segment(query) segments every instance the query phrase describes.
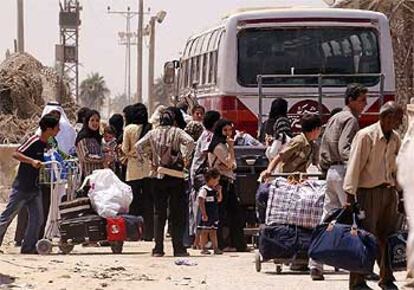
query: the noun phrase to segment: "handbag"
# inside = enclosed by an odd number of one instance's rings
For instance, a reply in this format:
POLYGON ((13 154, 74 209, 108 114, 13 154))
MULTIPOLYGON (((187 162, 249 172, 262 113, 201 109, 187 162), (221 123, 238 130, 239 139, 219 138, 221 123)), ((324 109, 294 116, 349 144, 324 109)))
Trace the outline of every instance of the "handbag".
POLYGON ((174 130, 173 134, 173 138, 170 144, 162 144, 161 147, 160 162, 160 166, 166 168, 175 170, 179 171, 183 171, 184 169, 184 163, 179 147, 177 151, 173 147, 175 139, 177 133, 177 129, 175 128, 171 128, 174 130))
POLYGON ((394 271, 407 271, 407 261, 406 250, 408 235, 408 231, 404 230, 401 230, 389 236, 388 241, 388 256, 390 268, 394 271))
POLYGON ((378 247, 376 239, 371 233, 358 228, 356 221, 356 212, 353 213, 353 225, 347 225, 336 222, 346 210, 344 208, 333 221, 317 226, 312 235, 312 241, 308 253, 309 257, 320 263, 347 270, 351 272, 366 274, 372 273, 375 261, 378 251, 378 247))

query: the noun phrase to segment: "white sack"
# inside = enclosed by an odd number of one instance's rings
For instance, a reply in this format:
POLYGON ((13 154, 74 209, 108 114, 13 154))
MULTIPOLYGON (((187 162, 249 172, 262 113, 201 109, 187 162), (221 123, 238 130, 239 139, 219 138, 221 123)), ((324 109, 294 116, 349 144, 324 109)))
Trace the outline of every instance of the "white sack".
POLYGON ((105 218, 114 217, 118 214, 123 213, 128 213, 130 204, 132 203, 133 196, 131 187, 121 181, 111 169, 101 169, 99 170, 95 170, 91 175, 87 177, 90 183, 91 188, 88 194, 93 207, 100 216, 105 218))

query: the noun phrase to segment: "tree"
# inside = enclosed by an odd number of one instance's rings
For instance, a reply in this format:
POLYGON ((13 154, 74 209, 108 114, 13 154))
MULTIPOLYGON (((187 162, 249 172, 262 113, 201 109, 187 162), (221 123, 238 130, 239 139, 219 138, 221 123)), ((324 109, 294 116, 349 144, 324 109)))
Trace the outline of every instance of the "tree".
POLYGON ((124 93, 122 94, 118 94, 114 96, 116 97, 110 97, 109 100, 110 104, 109 109, 109 115, 113 114, 114 113, 121 113, 123 110, 128 104, 128 98, 126 94, 124 93))
POLYGON ((93 109, 97 110, 101 110, 104 104, 105 100, 109 95, 110 91, 107 87, 103 76, 98 73, 92 73, 84 80, 83 80, 80 86, 80 99, 81 105, 93 109))

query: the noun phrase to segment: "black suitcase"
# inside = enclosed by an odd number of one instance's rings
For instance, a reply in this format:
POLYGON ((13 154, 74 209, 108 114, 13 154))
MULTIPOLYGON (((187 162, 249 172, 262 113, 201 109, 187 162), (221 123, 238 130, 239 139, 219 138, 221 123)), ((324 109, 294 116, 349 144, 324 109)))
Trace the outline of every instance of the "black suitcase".
POLYGON ((81 243, 86 241, 90 241, 94 242, 103 241, 107 239, 106 226, 106 219, 103 218, 97 215, 91 215, 65 220, 59 221, 59 228, 61 237, 61 241, 65 243, 69 240, 72 240, 72 243, 81 243))
POLYGON ((126 215, 122 215, 125 221, 126 226, 127 240, 130 241, 137 241, 141 240, 144 224, 143 218, 140 216, 126 215))
POLYGON ((59 205, 59 210, 61 219, 68 219, 77 218, 83 216, 92 215, 96 214, 92 207, 90 200, 87 196, 83 198, 78 198, 71 201, 67 201, 63 202, 59 205))

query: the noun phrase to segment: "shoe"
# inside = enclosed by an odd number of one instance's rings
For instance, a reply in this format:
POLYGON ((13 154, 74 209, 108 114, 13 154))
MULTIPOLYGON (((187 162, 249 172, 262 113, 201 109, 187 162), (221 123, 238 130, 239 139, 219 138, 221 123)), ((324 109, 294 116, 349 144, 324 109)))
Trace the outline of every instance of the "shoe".
POLYGON ((177 252, 179 253, 174 253, 174 257, 188 257, 191 255, 187 252, 177 252))
POLYGON ((315 269, 311 269, 310 272, 311 279, 314 281, 323 281, 324 279, 324 277, 323 272, 318 269, 314 268, 315 269))
POLYGON ((164 252, 160 252, 156 251, 153 250, 151 256, 154 257, 162 257, 166 254, 164 252))
POLYGON ((214 251, 214 255, 222 255, 223 253, 223 251, 219 249, 215 249, 214 251))
POLYGON ((364 281, 363 283, 356 285, 352 287, 350 287, 350 290, 374 290, 368 286, 364 281))
POLYGON ((384 290, 397 290, 399 289, 395 283, 391 282, 386 282, 388 283, 383 283, 379 284, 380 288, 384 290))
POLYGON ((366 280, 371 281, 378 281, 380 280, 380 276, 377 274, 373 272, 371 274, 367 274, 365 277, 366 280))

